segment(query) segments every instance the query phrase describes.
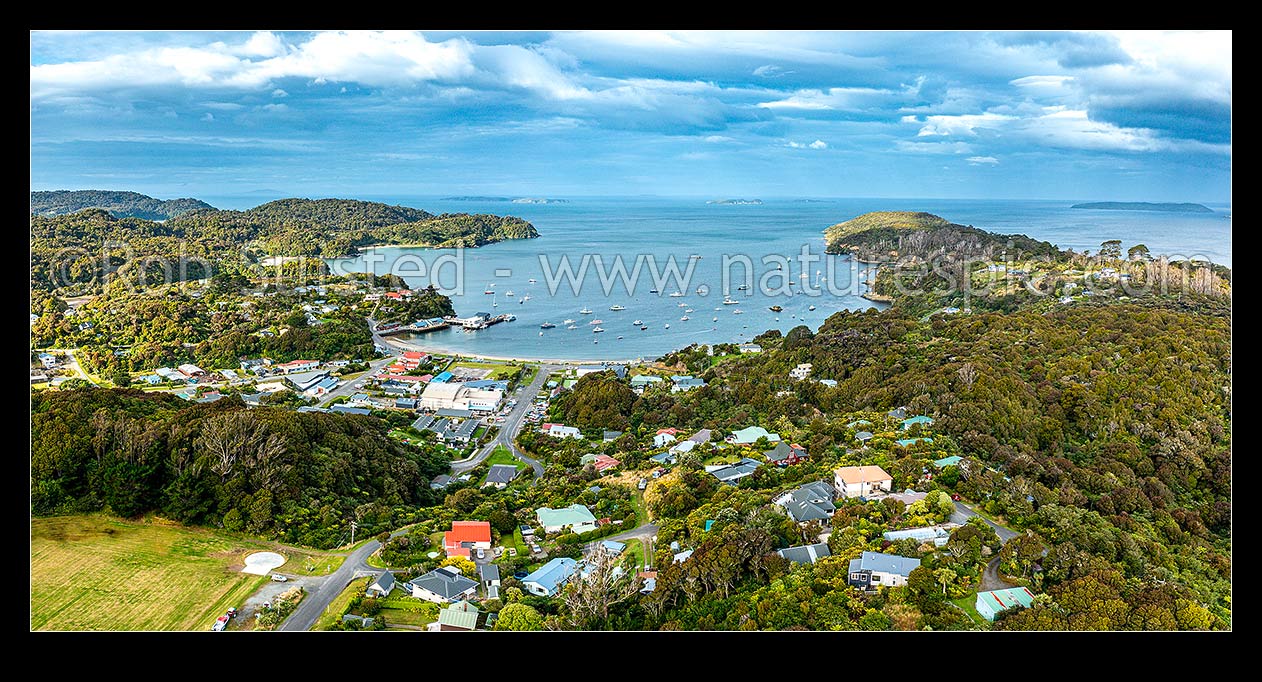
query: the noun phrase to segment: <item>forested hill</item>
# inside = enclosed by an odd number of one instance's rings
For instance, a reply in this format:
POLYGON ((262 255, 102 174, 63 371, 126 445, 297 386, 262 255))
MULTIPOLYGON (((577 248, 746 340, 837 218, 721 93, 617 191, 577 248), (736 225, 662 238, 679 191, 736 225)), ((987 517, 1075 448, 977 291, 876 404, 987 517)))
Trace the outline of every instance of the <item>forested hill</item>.
POLYGON ((923 212, 899 211, 878 211, 864 214, 825 229, 828 253, 850 253, 866 260, 881 260, 909 256, 928 258, 940 254, 975 257, 989 257, 1004 250, 1009 244, 1028 255, 1054 255, 1059 252, 1052 244, 1030 238, 1024 235, 1001 235, 969 226, 954 224, 939 216, 923 212))
POLYGON ((397 525, 397 516, 415 508, 439 503, 442 497, 430 488, 429 479, 447 470, 450 461, 441 447, 408 445, 388 437, 384 421, 353 415, 302 413, 276 407, 249 408, 236 397, 205 404, 188 403, 172 395, 125 389, 83 389, 32 394, 31 513, 40 515, 105 510, 128 518, 153 511, 181 523, 215 525, 315 547, 332 547, 342 542, 349 520, 357 519, 365 536, 397 525))
POLYGON ((73 213, 86 209, 102 209, 117 217, 135 217, 150 220, 166 220, 190 211, 214 208, 199 199, 185 198, 162 200, 135 192, 98 190, 31 191, 31 213, 43 216, 55 216, 73 213))

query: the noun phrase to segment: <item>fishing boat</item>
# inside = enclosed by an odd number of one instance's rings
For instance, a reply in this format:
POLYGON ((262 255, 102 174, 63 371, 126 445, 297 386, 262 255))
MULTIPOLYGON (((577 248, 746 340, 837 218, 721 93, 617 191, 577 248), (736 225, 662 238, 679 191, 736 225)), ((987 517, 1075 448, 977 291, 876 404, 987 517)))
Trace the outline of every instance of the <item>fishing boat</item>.
POLYGON ((739 302, 727 296, 726 295, 723 301, 723 305, 735 305, 739 304, 739 302))
POLYGON ((646 326, 642 326, 639 328, 643 331, 648 329, 648 327, 646 326))
POLYGON ((605 331, 604 329, 598 326, 594 328, 593 328, 592 332, 595 333, 601 333, 605 331))
POLYGON ((816 310, 816 306, 814 305, 810 305, 808 308, 809 311, 813 311, 816 310))
POLYGON ((566 319, 563 323, 563 324, 570 325, 575 323, 575 320, 571 319, 566 319))
POLYGON ((684 297, 685 295, 682 291, 677 291, 670 294, 668 295, 671 297, 684 297))
POLYGON ((769 310, 775 312, 780 312, 783 310, 782 306, 778 305, 774 305, 769 307, 769 310))
POLYGON ((655 289, 650 289, 649 293, 654 294, 658 294, 659 292, 659 290, 655 289))
POLYGON ((609 308, 612 311, 622 311, 626 309, 625 306, 619 305, 614 305, 609 308))
POLYGON ((493 290, 489 289, 485 290, 484 289, 484 294, 489 295, 493 295, 495 292, 493 290))
POLYGON ((681 321, 687 321, 690 319, 689 316, 685 315, 681 317, 681 321))
POLYGON ((557 326, 554 324, 549 322, 545 322, 540 325, 541 329, 549 329, 554 328, 557 326))
POLYGON ((578 312, 581 314, 591 314, 594 312, 589 308, 585 307, 578 312))
POLYGON ((633 325, 639 326, 643 324, 641 320, 638 319, 633 322, 633 325))
POLYGON ((505 297, 511 297, 515 296, 515 294, 512 290, 508 290, 505 295, 507 296, 505 297))

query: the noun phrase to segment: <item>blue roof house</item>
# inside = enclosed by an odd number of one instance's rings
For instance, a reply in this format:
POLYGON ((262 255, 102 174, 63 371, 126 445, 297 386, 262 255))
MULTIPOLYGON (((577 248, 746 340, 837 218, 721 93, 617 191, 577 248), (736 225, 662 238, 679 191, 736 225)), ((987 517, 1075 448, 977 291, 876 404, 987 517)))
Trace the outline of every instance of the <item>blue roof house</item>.
POLYGON ((859 558, 853 559, 849 562, 848 583, 862 589, 873 589, 883 586, 896 586, 905 585, 910 572, 921 565, 921 560, 907 557, 864 551, 859 558))
POLYGON ((541 596, 550 597, 556 595, 563 586, 577 571, 578 565, 575 560, 565 557, 559 557, 551 560, 535 571, 523 578, 522 582, 529 593, 541 596))

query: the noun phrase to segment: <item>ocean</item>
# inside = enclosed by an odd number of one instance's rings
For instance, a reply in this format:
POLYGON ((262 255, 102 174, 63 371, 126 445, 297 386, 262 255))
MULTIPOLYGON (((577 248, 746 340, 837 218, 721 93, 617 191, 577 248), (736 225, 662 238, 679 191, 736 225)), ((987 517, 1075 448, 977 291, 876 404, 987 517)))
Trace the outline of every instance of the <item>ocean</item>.
POLYGON ((1103 240, 1120 239, 1124 249, 1141 242, 1154 254, 1203 258, 1231 266, 1230 207, 1215 207, 1214 215, 1072 209, 1069 201, 854 199, 820 200, 764 200, 763 205, 717 205, 698 199, 647 197, 572 197, 567 204, 524 204, 496 201, 455 201, 423 196, 358 197, 421 208, 434 213, 455 212, 510 214, 530 221, 540 233, 539 239, 508 241, 458 253, 449 249, 378 248, 355 258, 329 260, 335 272, 394 271, 416 288, 433 282, 451 295, 458 315, 512 313, 517 319, 476 331, 444 330, 406 339, 430 349, 484 356, 581 360, 648 360, 692 343, 744 342, 772 327, 785 331, 803 323, 814 329, 837 310, 877 307, 860 296, 865 267, 844 256, 822 256, 824 228, 873 210, 919 210, 997 233, 1019 233, 1077 250, 1097 250, 1103 240), (587 257, 587 276, 555 283, 561 257, 566 257, 575 276, 587 257), (653 273, 667 272, 672 255, 680 277, 654 280, 653 273), (803 268, 798 258, 804 246, 819 259, 803 268), (619 278, 614 268, 620 257, 628 279, 619 278), (754 279, 746 291, 736 288, 748 283, 745 262, 754 279), (738 303, 723 306, 725 292, 738 303), (628 278, 640 262, 639 279, 628 278))

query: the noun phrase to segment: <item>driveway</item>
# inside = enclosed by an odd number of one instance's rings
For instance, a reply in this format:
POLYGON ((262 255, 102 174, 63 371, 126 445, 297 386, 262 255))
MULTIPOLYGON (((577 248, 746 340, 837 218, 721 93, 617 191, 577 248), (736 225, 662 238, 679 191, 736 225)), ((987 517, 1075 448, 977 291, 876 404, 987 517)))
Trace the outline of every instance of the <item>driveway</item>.
POLYGON ((995 556, 987 565, 983 573, 978 590, 980 592, 997 590, 1015 587, 1016 585, 1006 582, 999 577, 998 571, 999 557, 995 556))
POLYGON ((979 515, 970 507, 961 501, 954 501, 955 511, 950 517, 950 521, 956 523, 963 525, 972 517, 979 517, 996 531, 1001 543, 1005 543, 1022 534, 997 524, 979 515))
POLYGON ((584 548, 584 553, 588 554, 592 552, 597 544, 606 540, 610 540, 622 542, 632 539, 640 540, 645 549, 645 555, 649 563, 652 564, 653 550, 653 542, 660 528, 654 524, 647 523, 633 529, 588 543, 584 548))
POLYGON ((270 581, 266 583, 246 599, 241 608, 238 617, 240 622, 247 622, 257 611, 261 609, 264 602, 273 602, 277 596, 295 587, 303 587, 309 594, 318 588, 326 578, 322 576, 300 576, 291 578, 285 582, 278 582, 270 581))

